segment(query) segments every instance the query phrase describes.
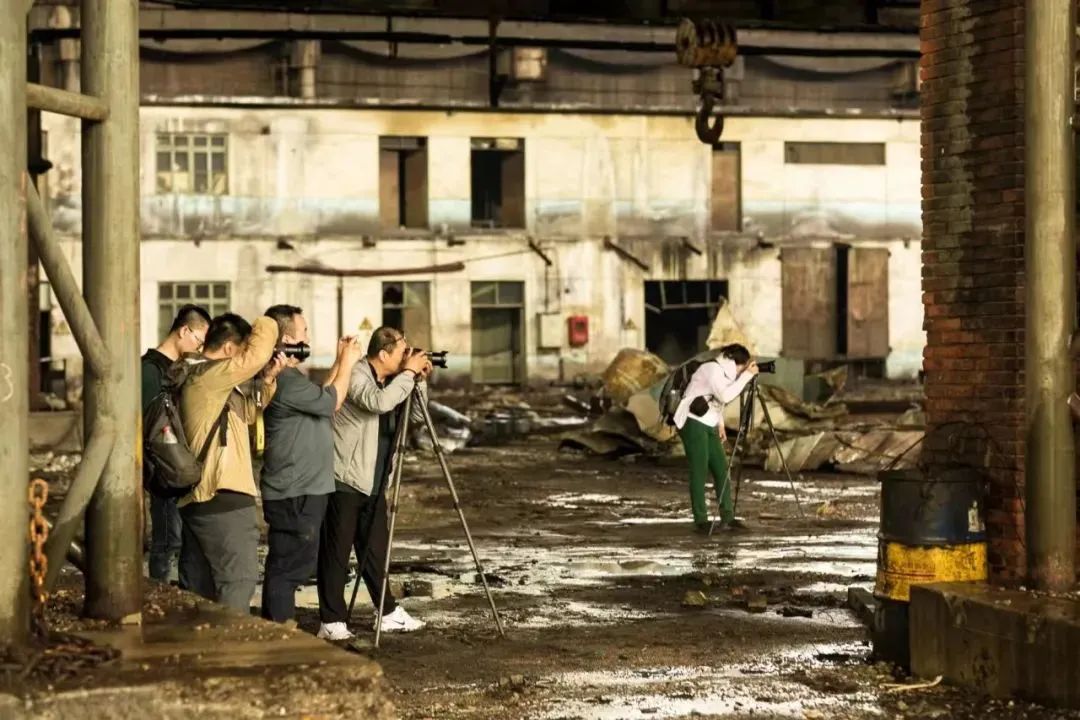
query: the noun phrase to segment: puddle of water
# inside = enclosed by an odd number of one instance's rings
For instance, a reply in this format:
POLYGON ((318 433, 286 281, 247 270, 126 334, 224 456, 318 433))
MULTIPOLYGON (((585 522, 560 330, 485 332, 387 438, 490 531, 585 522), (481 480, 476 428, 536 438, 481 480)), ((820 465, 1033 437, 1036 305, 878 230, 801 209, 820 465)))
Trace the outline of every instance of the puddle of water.
POLYGON ((630 608, 626 606, 608 605, 575 601, 567 601, 536 608, 536 612, 518 621, 511 623, 514 628, 539 629, 558 627, 608 625, 626 621, 634 621, 655 618, 658 614, 630 608))
MULTIPOLYGON (((799 492, 800 496, 807 495, 828 496, 832 498, 847 497, 865 497, 869 500, 875 499, 880 491, 879 485, 875 482, 822 485, 800 482, 796 482, 796 487, 799 492)), ((753 490, 777 490, 784 494, 791 494, 791 485, 785 480, 754 480, 744 485, 753 490)))
POLYGON ((808 709, 816 710, 828 716, 831 708, 858 709, 868 714, 878 714, 872 704, 874 699, 869 693, 827 695, 796 682, 780 677, 780 673, 828 665, 820 659, 824 656, 861 657, 867 648, 853 644, 823 644, 796 647, 759 662, 734 664, 722 668, 700 667, 676 667, 613 671, 574 672, 555 676, 542 683, 563 691, 573 700, 560 699, 555 707, 546 707, 533 716, 539 720, 569 719, 584 720, 628 720, 636 718, 676 718, 693 714, 710 715, 738 714, 801 718, 808 709))
POLYGON ((614 495, 590 493, 562 493, 549 496, 545 500, 535 501, 536 504, 566 509, 580 509, 586 506, 602 505, 614 509, 632 506, 642 506, 646 504, 644 501, 632 499, 614 495))
POLYGON ((684 517, 625 517, 615 521, 590 521, 588 524, 592 526, 604 526, 641 525, 657 525, 662 524, 685 525, 689 527, 689 521, 684 517))

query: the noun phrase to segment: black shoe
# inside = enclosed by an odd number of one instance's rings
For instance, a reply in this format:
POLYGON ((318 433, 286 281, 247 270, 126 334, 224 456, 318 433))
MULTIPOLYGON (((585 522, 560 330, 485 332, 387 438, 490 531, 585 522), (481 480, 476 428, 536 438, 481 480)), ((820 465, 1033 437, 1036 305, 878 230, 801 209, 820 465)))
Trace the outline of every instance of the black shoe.
POLYGON ((713 523, 710 521, 706 521, 702 522, 695 522, 693 526, 693 530, 696 534, 703 535, 707 535, 711 534, 713 523))
POLYGON ((719 529, 727 531, 745 531, 750 529, 742 518, 734 517, 723 521, 719 525, 719 529))

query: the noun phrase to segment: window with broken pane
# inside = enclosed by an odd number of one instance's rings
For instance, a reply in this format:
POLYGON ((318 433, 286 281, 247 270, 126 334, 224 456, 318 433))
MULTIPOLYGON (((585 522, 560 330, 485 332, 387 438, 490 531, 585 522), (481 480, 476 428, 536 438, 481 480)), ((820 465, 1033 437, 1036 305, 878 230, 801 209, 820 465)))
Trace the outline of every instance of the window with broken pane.
POLYGON ((156 188, 158 193, 224 195, 228 193, 227 165, 227 137, 223 134, 159 133, 156 138, 156 188))

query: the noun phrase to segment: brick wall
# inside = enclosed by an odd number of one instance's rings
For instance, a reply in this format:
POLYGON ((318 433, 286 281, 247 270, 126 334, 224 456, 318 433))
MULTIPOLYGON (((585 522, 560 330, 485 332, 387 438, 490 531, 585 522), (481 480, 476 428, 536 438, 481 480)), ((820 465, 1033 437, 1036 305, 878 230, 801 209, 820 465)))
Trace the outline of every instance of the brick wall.
POLYGON ((1018 581, 1026 571, 1023 541, 1024 250, 1023 33, 1023 0, 923 0, 920 36, 922 56, 923 283, 927 345, 924 354, 929 430, 922 459, 930 465, 969 464, 988 468, 991 484, 987 515, 992 578, 1002 582, 1018 581))

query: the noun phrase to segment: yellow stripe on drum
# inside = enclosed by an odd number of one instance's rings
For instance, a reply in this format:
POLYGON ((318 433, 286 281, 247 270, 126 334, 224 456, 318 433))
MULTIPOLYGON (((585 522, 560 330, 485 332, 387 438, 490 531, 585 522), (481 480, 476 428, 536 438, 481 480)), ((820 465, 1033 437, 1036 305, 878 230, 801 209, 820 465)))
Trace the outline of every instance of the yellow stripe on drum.
POLYGON ((879 542, 877 579, 874 594, 879 597, 905 602, 910 601, 910 585, 940 582, 985 580, 987 576, 987 549, 985 543, 977 543, 943 546, 912 547, 898 543, 879 542))

